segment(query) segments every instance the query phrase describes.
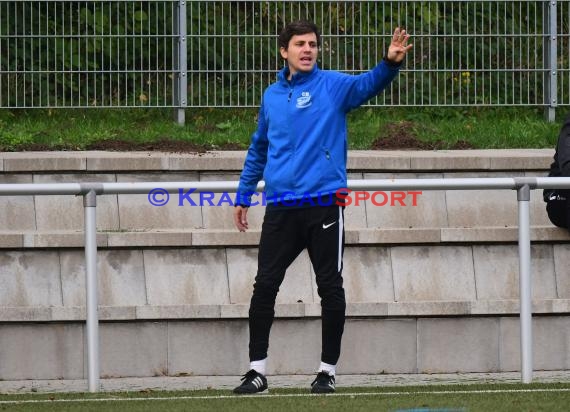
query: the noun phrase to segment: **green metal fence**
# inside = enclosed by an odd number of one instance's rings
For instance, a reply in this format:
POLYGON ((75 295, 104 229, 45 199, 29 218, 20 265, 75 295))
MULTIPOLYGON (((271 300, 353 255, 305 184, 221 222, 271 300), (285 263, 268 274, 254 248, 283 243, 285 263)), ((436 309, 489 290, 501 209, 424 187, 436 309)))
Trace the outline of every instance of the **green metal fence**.
POLYGON ((373 106, 542 106, 552 121, 557 106, 570 104, 570 2, 566 0, 540 0, 356 1, 198 1, 176 0, 10 1, 0 0, 0 106, 12 108, 63 107, 170 107, 178 109, 180 123, 184 121, 184 109, 188 107, 257 107, 264 88, 274 80, 276 72, 283 64, 277 49, 277 34, 286 22, 299 18, 312 19, 322 29, 322 42, 319 64, 322 68, 357 73, 367 70, 382 58, 394 28, 399 25, 411 33, 414 46, 399 77, 386 92, 369 102, 373 106))

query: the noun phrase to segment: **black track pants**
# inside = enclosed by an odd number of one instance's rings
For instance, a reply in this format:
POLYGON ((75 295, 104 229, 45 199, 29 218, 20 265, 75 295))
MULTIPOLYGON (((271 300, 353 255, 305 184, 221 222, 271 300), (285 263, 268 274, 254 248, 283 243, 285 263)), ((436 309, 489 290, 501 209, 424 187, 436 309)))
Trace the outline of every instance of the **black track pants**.
POLYGON ((570 229, 570 190, 559 190, 554 193, 548 201, 546 207, 547 213, 550 220, 553 224, 559 227, 563 228, 570 229))
POLYGON ((344 326, 346 306, 342 275, 342 256, 344 248, 344 227, 343 208, 336 205, 295 209, 287 209, 267 210, 264 219, 259 247, 258 268, 249 313, 250 342, 249 347, 249 355, 251 361, 267 358, 270 329, 273 321, 276 296, 285 274, 286 270, 300 253, 307 248, 314 269, 322 310, 322 348, 321 361, 335 365, 340 355, 341 342, 344 326))

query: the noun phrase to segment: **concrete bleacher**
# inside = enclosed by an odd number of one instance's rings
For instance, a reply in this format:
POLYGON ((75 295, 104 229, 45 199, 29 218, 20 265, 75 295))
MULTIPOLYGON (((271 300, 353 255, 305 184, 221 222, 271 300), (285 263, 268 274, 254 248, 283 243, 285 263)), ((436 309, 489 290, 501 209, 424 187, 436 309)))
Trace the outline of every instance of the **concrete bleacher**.
MULTIPOLYGON (((346 209, 346 242, 344 272, 348 316, 339 373, 427 373, 516 371, 520 369, 516 191, 508 190, 449 190, 422 192, 416 206, 375 206, 369 201, 346 209)), ((249 232, 240 234, 233 226, 231 206, 179 206, 174 194, 166 207, 151 206, 146 195, 101 195, 97 203, 99 296, 101 328, 101 372, 103 377, 136 376, 237 375, 247 370, 247 313, 256 266, 258 237, 264 211, 262 206, 251 207, 249 232)), ((69 196, 9 196, 0 199, 0 380, 35 379, 79 379, 86 376, 85 319, 85 280, 82 197, 69 196)), ((205 154, 84 152, 28 153, 0 153, 0 183, 107 182, 181 182, 238 180, 245 152, 214 152, 205 154)), ((531 191, 531 222, 534 330, 534 368, 540 370, 570 370, 570 237, 567 232, 551 225, 545 213, 541 190, 531 191)), ((349 156, 349 179, 492 177, 545 176, 553 154, 552 150, 475 150, 467 151, 350 151, 349 156)), ((269 373, 274 374, 312 373, 318 364, 320 351, 320 306, 310 262, 305 252, 290 267, 278 297, 270 345, 269 373)))

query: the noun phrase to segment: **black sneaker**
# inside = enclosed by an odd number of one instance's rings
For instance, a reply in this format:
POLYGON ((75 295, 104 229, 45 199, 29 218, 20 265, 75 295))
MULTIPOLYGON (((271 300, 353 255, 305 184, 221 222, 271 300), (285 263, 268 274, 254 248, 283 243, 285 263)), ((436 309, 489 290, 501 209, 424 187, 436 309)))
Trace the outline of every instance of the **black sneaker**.
POLYGON ((266 377, 253 369, 251 369, 241 378, 242 382, 240 386, 234 388, 233 392, 236 394, 253 394, 262 392, 268 388, 267 381, 266 377))
POLYGON ((326 393, 335 393, 335 377, 323 371, 320 371, 311 385, 311 393, 317 393, 321 394, 326 393))

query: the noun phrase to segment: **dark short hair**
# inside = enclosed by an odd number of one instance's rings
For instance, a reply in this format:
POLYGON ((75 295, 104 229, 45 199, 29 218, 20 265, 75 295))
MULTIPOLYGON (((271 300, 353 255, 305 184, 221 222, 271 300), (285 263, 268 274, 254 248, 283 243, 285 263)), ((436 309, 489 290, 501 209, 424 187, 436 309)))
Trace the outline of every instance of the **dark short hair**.
POLYGON ((320 33, 318 27, 312 22, 305 20, 300 20, 291 22, 284 27, 281 32, 279 36, 278 41, 279 48, 283 48, 287 51, 289 42, 294 35, 299 35, 311 33, 315 33, 317 40, 317 45, 320 46, 320 33))

